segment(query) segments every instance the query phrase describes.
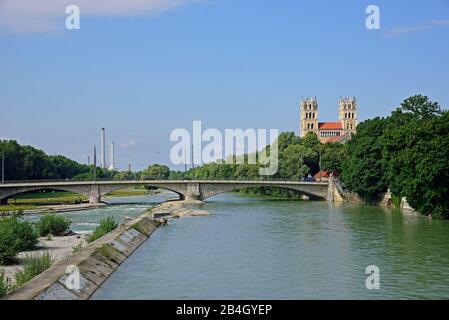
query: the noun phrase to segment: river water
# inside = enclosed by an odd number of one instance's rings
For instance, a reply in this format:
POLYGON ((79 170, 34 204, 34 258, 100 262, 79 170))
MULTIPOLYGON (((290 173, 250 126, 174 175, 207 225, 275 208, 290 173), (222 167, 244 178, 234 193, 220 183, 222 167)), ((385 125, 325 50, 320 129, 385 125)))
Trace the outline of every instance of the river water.
MULTIPOLYGON (((377 207, 345 204, 337 205, 312 201, 277 201, 232 193, 213 197, 204 204, 202 209, 210 211, 211 215, 206 217, 191 217, 171 220, 168 226, 161 227, 127 260, 112 275, 94 295, 92 299, 388 299, 431 299, 449 298, 449 222, 428 219, 424 217, 402 214, 398 211, 377 207), (380 268, 380 290, 368 290, 365 283, 367 276, 364 271, 372 264, 380 268)), ((129 205, 116 205, 105 208, 68 214, 74 222, 74 229, 80 231, 89 230, 89 223, 96 224, 100 217, 111 215, 118 217, 137 216, 149 206, 168 197, 164 194, 156 197, 135 197, 134 201, 141 204, 129 205)), ((119 199, 112 202, 129 202, 130 199, 119 199)))

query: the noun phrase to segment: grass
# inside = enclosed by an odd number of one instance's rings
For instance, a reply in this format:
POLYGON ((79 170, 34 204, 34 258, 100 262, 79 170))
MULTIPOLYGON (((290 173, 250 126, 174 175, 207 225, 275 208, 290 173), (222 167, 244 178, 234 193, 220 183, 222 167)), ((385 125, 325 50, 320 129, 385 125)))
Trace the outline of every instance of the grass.
POLYGON ((78 252, 83 248, 83 244, 81 243, 80 243, 77 245, 72 247, 72 252, 73 254, 78 252))
MULTIPOLYGON (((8 205, 0 205, 0 212, 7 212, 19 210, 30 210, 34 209, 38 206, 58 205, 65 204, 75 204, 83 201, 87 201, 87 198, 81 195, 75 193, 60 191, 48 191, 46 192, 34 192, 19 194, 8 200, 8 205)), ((150 194, 149 191, 143 188, 127 188, 125 189, 117 190, 106 195, 109 197, 122 197, 146 195, 150 194)))
POLYGON ((49 253, 45 253, 42 255, 38 255, 36 254, 32 255, 28 255, 25 260, 25 264, 22 270, 18 271, 15 276, 16 282, 16 286, 20 287, 21 286, 49 268, 52 265, 53 261, 49 253))
POLYGON ((135 196, 148 195, 149 193, 149 191, 145 189, 141 188, 137 189, 138 188, 125 188, 127 189, 122 189, 114 191, 106 195, 108 197, 122 197, 135 196))
POLYGON ((13 287, 9 278, 8 278, 2 273, 0 273, 0 299, 7 295, 9 293, 13 290, 13 287))
POLYGON ((3 212, 5 213, 5 216, 7 212, 13 212, 18 211, 31 210, 37 208, 33 205, 15 205, 9 204, 7 205, 0 205, 0 217, 3 212))
POLYGON ((106 244, 95 250, 101 255, 105 257, 110 260, 112 260, 117 254, 117 250, 110 245, 108 244, 106 244))
POLYGON ((117 228, 118 224, 114 218, 112 217, 108 217, 108 218, 101 220, 99 225, 87 239, 88 242, 92 242, 100 238, 104 235, 112 231, 117 228))
POLYGON ((17 195, 9 199, 8 204, 10 206, 23 206, 46 205, 69 204, 74 204, 77 202, 86 200, 86 198, 78 194, 69 192, 57 191, 47 191, 49 192, 44 192, 26 193, 17 195))

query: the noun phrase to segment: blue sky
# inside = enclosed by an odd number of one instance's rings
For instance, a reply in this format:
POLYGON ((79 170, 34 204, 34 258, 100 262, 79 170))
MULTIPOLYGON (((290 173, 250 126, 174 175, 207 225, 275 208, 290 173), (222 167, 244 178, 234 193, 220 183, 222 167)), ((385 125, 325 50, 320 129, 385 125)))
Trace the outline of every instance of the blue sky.
POLYGON ((169 140, 170 131, 177 128, 192 128, 192 120, 201 120, 205 128, 276 128, 282 131, 299 131, 299 101, 302 96, 318 96, 320 120, 326 121, 338 119, 338 97, 353 95, 359 100, 359 120, 386 115, 408 96, 419 93, 427 95, 444 106, 449 106, 449 0, 413 1, 304 1, 208 0, 197 1, 171 0, 100 1, 72 0, 71 4, 79 4, 81 12, 81 30, 65 30, 66 13, 53 6, 55 0, 0 0, 0 137, 18 139, 21 143, 33 145, 51 154, 62 154, 84 163, 94 144, 99 144, 99 128, 106 127, 108 140, 116 140, 116 158, 118 166, 124 170, 130 162, 136 170, 155 162, 170 164, 169 152, 173 144, 169 140), (381 30, 365 29, 365 9, 370 3, 380 7, 381 30), (42 4, 38 11, 28 7, 42 4))

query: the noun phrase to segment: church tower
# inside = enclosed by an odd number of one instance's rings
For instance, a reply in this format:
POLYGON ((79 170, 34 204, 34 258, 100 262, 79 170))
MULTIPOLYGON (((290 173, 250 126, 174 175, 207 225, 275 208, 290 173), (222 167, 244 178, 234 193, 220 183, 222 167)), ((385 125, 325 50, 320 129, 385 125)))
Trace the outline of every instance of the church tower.
POLYGON ((343 130, 344 134, 349 133, 355 133, 357 125, 357 102, 355 97, 344 98, 340 97, 339 104, 339 119, 342 125, 343 130))
POLYGON ((303 137, 310 132, 314 132, 318 137, 318 105, 316 97, 309 97, 311 98, 301 99, 300 113, 301 125, 300 136, 303 137))

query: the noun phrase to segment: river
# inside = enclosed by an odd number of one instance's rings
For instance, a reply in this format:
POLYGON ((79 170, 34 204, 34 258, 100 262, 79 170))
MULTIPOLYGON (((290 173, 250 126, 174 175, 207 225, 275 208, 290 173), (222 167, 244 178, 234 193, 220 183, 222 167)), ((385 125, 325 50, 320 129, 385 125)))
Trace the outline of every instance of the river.
MULTIPOLYGON (((399 211, 370 206, 308 201, 278 201, 230 193, 211 198, 202 206, 212 214, 206 217, 191 217, 171 220, 169 224, 160 228, 127 260, 112 275, 94 295, 92 299, 434 299, 449 298, 449 222, 429 219, 425 217, 403 214, 399 211), (380 270, 380 290, 367 290, 365 283, 366 279, 365 268, 370 265, 377 265, 380 270)), ((155 203, 164 199, 164 195, 150 198, 137 197, 135 205, 115 205, 105 208, 68 214, 74 221, 77 230, 87 227, 81 223, 97 223, 95 219, 111 214, 119 217, 136 216, 155 203)), ((128 202, 129 198, 111 202, 128 202)))

